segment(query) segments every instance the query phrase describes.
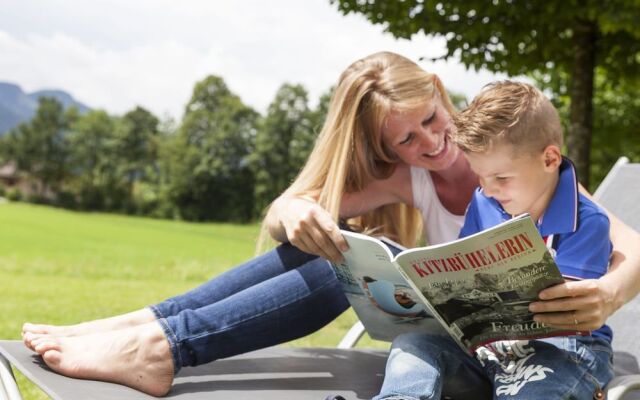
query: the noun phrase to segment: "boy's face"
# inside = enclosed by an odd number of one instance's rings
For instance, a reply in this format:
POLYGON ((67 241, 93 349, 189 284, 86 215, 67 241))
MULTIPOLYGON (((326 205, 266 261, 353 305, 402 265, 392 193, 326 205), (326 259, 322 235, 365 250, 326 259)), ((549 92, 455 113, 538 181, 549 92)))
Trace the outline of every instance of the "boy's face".
POLYGON ((510 144, 498 144, 488 151, 483 153, 465 153, 472 169, 478 176, 481 185, 486 195, 498 201, 506 212, 514 216, 524 213, 529 213, 535 220, 542 215, 555 191, 558 179, 558 168, 561 162, 561 154, 557 146, 549 146, 539 153, 516 152, 510 144))

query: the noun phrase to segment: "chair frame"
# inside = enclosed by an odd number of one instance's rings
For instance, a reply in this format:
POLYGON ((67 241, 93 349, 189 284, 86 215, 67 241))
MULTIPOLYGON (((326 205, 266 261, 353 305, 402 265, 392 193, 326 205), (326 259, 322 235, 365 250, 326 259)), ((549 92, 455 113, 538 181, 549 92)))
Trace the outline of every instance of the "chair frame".
POLYGON ((0 355, 0 400, 22 400, 21 394, 13 373, 9 362, 4 356, 0 355))

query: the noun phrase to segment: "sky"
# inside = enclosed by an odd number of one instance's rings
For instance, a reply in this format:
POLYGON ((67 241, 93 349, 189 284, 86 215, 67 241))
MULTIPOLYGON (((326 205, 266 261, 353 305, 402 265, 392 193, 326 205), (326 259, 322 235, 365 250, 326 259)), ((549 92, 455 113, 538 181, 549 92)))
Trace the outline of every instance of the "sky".
MULTIPOLYGON (((195 83, 212 74, 221 76, 233 92, 246 103, 263 114, 282 83, 302 84, 309 92, 310 105, 314 106, 321 94, 337 81, 339 75, 350 63, 373 52, 385 50, 397 52, 415 61, 444 54, 444 40, 417 34, 410 40, 396 40, 379 25, 374 26, 359 14, 344 16, 327 0, 246 0, 240 1, 200 0, 0 0, 0 80, 18 84, 27 92, 45 89, 63 89, 90 107, 104 109, 113 114, 122 114, 139 105, 164 118, 180 119, 195 83)), ((456 60, 435 63, 428 61, 418 63, 428 71, 437 73, 450 91, 464 94, 470 100, 486 83, 503 77, 484 71, 468 71, 456 60)))

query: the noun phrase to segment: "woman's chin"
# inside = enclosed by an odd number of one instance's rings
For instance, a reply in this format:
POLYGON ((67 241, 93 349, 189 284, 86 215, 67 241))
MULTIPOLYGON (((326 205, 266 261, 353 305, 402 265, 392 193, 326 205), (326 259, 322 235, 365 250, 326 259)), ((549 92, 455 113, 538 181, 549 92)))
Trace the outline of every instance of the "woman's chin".
POLYGON ((459 154, 458 147, 452 148, 448 145, 439 155, 435 156, 422 155, 419 159, 419 166, 428 169, 432 171, 441 171, 450 167, 455 163, 459 154))

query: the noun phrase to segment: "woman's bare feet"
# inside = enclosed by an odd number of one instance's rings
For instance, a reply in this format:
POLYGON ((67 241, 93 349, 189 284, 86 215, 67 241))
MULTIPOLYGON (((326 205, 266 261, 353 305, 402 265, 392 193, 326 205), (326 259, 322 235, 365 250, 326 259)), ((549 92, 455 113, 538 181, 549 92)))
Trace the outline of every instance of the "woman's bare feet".
POLYGON ((26 346, 32 350, 34 350, 32 343, 34 340, 47 336, 63 337, 72 336, 76 336, 99 333, 127 328, 155 321, 155 316, 151 310, 147 308, 128 313, 108 318, 85 322, 74 325, 63 326, 39 324, 25 323, 22 329, 22 337, 26 346))
POLYGON ((107 381, 125 385, 154 396, 162 396, 168 393, 173 382, 174 368, 169 344, 160 326, 156 321, 124 329, 86 335, 61 337, 51 336, 43 336, 32 341, 33 348, 41 355, 45 363, 53 370, 63 375, 75 378, 107 381))

